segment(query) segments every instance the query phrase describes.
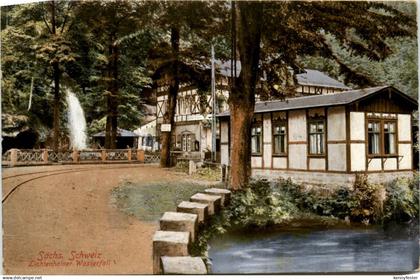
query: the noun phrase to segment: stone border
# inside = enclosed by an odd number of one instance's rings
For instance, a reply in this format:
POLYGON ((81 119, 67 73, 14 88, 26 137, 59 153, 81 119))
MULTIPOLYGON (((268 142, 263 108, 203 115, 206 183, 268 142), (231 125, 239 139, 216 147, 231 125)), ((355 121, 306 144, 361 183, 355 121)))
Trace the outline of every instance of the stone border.
POLYGON ((177 212, 165 212, 159 221, 160 229, 156 231, 153 237, 153 274, 191 274, 195 275, 208 273, 204 260, 200 257, 194 257, 190 256, 191 245, 197 238, 199 224, 204 225, 209 221, 209 217, 218 213, 225 206, 230 202, 231 193, 228 189, 210 188, 205 189, 203 193, 197 193, 190 197, 190 201, 182 201, 177 207, 177 212))

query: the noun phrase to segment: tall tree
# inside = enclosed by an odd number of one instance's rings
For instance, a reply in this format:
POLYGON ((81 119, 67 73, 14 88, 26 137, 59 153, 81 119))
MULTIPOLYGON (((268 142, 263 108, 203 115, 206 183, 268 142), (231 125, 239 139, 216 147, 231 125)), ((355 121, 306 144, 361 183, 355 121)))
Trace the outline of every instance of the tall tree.
POLYGON ((118 122, 121 116, 121 111, 126 114, 128 110, 138 109, 135 103, 139 103, 139 95, 141 88, 149 83, 145 71, 145 58, 148 46, 152 43, 152 36, 144 29, 144 24, 147 20, 144 7, 144 3, 129 1, 97 1, 93 2, 84 2, 79 8, 77 14, 83 20, 86 25, 85 31, 94 39, 94 43, 88 46, 93 57, 92 62, 91 80, 97 84, 95 91, 101 91, 100 95, 105 99, 106 126, 105 131, 105 148, 114 149, 116 145, 118 122))
MULTIPOLYGON (((185 81, 194 82, 200 86, 205 83, 206 78, 203 78, 206 63, 208 64, 210 53, 210 44, 216 40, 224 26, 226 13, 222 12, 226 9, 224 2, 180 1, 164 1, 159 3, 154 7, 156 23, 156 27, 159 31, 161 38, 160 42, 156 47, 151 55, 156 78, 167 80, 169 87, 167 98, 167 106, 163 118, 163 123, 168 124, 173 128, 175 112, 180 82, 185 81), (169 37, 169 42, 165 39, 169 37)), ((161 159, 160 163, 161 167, 169 167, 171 162, 170 157, 170 149, 173 130, 169 131, 162 131, 160 136, 161 146, 161 159)))
POLYGON ((283 83, 287 78, 290 68, 295 74, 299 68, 298 57, 305 55, 312 56, 316 55, 333 59, 339 66, 340 73, 345 76, 345 82, 350 82, 363 86, 372 84, 372 81, 350 68, 333 49, 325 37, 331 36, 338 42, 340 47, 351 51, 354 56, 364 56, 377 61, 383 60, 392 53, 386 39, 407 36, 414 36, 416 24, 415 19, 386 4, 377 2, 302 2, 295 1, 273 2, 253 2, 239 1, 234 11, 239 55, 242 69, 239 77, 235 81, 229 103, 231 112, 231 137, 232 141, 231 156, 231 175, 230 180, 231 188, 238 189, 245 187, 248 183, 251 168, 250 161, 250 153, 251 149, 249 139, 255 101, 256 86, 260 79, 263 70, 269 72, 273 69, 285 75, 272 75, 271 83, 283 83), (260 54, 263 59, 260 64, 260 54))

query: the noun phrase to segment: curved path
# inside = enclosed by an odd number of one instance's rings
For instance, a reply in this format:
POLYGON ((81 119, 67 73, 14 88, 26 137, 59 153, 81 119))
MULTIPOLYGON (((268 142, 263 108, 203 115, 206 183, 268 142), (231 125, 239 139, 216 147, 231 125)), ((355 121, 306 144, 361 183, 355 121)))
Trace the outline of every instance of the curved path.
POLYGON ((133 164, 118 165, 96 165, 25 167, 3 169, 3 241, 4 273, 10 274, 152 274, 152 236, 157 227, 157 223, 144 222, 124 214, 111 202, 111 189, 125 181, 138 182, 158 181, 166 180, 171 181, 179 179, 181 175, 152 166, 133 164))

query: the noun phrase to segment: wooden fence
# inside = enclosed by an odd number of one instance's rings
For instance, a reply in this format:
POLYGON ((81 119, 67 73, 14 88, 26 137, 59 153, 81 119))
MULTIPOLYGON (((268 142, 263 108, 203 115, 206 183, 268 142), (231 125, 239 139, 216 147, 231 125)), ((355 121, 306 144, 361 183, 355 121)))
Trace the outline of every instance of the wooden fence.
POLYGON ((23 165, 45 165, 57 163, 65 164, 88 163, 123 163, 127 162, 148 163, 157 163, 160 159, 160 155, 157 153, 145 152, 144 150, 128 149, 105 149, 73 151, 66 150, 60 151, 56 151, 45 149, 11 149, 2 154, 2 165, 14 166, 23 165))

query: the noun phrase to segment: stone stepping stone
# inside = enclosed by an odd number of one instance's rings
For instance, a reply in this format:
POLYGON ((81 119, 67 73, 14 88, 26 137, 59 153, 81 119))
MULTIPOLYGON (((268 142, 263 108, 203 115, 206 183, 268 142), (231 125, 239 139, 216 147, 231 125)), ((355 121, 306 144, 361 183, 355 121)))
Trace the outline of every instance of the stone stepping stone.
POLYGON ((208 204, 199 203, 195 202, 183 201, 177 206, 177 212, 179 212, 195 214, 198 216, 198 222, 201 223, 205 221, 207 219, 208 215, 208 204))
POLYGON ((156 231, 153 237, 153 274, 161 274, 160 265, 160 258, 163 256, 189 256, 189 250, 190 232, 160 231, 156 231))
POLYGON ((177 212, 165 212, 160 220, 160 230, 171 231, 190 232, 191 241, 193 242, 195 241, 196 233, 198 230, 198 215, 194 214, 177 212))
POLYGON ((228 205, 229 201, 230 201, 231 191, 227 190, 228 189, 214 188, 208 188, 210 189, 205 189, 205 193, 213 195, 217 195, 221 196, 221 205, 224 206, 228 205))
POLYGON ((221 204, 221 197, 219 194, 218 196, 201 193, 195 193, 190 199, 191 203, 192 202, 204 203, 208 205, 208 213, 209 215, 213 215, 220 210, 221 204))
POLYGON ((163 256, 161 259, 161 268, 162 274, 182 275, 183 274, 192 275, 203 274, 207 274, 206 266, 202 258, 198 257, 183 256, 179 257, 174 257, 163 256))

